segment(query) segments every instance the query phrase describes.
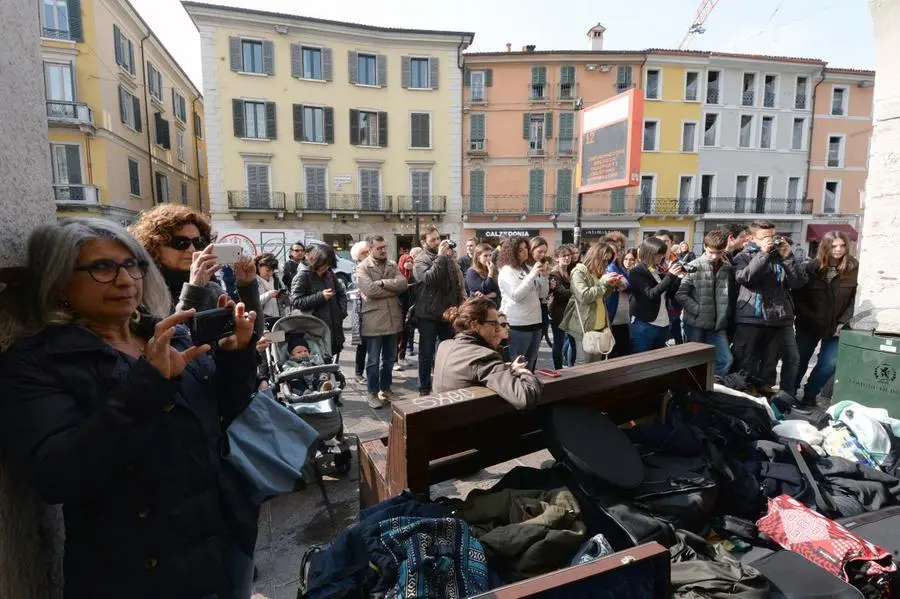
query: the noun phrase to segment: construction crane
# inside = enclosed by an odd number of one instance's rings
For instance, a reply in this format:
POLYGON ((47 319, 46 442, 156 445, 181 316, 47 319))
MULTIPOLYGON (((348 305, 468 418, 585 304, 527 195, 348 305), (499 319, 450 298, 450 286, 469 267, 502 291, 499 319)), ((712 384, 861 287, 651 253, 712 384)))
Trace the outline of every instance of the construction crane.
POLYGON ((701 0, 694 19, 678 46, 678 49, 684 49, 695 35, 704 33, 706 28, 702 27, 720 0, 701 0))

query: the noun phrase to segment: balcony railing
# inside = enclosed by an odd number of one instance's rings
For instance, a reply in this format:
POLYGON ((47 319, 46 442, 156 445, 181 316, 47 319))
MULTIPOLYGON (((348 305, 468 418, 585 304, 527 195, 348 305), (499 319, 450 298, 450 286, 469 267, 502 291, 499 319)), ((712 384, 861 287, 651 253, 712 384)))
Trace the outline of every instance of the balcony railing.
POLYGON ((776 94, 773 92, 768 91, 764 93, 764 107, 775 108, 776 94))
POLYGON ((428 195, 422 196, 411 195, 407 196, 397 196, 397 212, 442 213, 446 211, 446 203, 447 197, 442 195, 428 195))
POLYGON ((286 196, 285 192, 259 192, 237 191, 227 191, 228 206, 230 210, 251 210, 274 211, 281 211, 285 210, 286 196))
POLYGON ((528 150, 528 156, 543 156, 547 154, 546 148, 543 146, 537 147, 534 143, 530 143, 528 150))
POLYGON ((710 197, 695 200, 695 214, 726 214, 791 215, 812 214, 813 199, 773 198, 710 197))
POLYGON ((545 83, 540 84, 529 84, 529 100, 533 102, 546 102, 549 98, 548 90, 549 86, 545 83))
POLYGON ((322 192, 297 192, 295 196, 294 210, 312 212, 350 212, 373 213, 387 213, 392 212, 393 196, 376 194, 341 194, 322 192))
POLYGON ((559 212, 569 212, 574 201, 574 192, 571 198, 561 197, 551 194, 532 195, 526 194, 468 195, 463 197, 464 212, 469 214, 497 216, 502 215, 510 216, 543 215, 559 212), (559 203, 567 210, 556 210, 559 203))
POLYGON ((638 196, 637 201, 637 211, 641 213, 655 215, 685 215, 694 214, 695 205, 693 200, 685 198, 665 198, 642 196, 638 196))
POLYGON ((92 108, 86 104, 66 101, 49 100, 45 102, 48 119, 52 121, 76 124, 92 125, 93 121, 92 108))
POLYGON ((55 202, 62 203, 95 204, 99 204, 99 191, 97 187, 93 185, 71 184, 54 184, 53 187, 55 202))
POLYGON ((636 84, 632 82, 626 83, 616 82, 616 93, 622 93, 632 88, 636 87, 636 84))
POLYGON ((795 99, 795 109, 806 109, 807 105, 807 98, 806 94, 796 94, 795 99))
POLYGON ((62 30, 43 27, 42 32, 42 36, 46 38, 62 40, 73 40, 73 39, 69 30, 62 30))
POLYGON ((755 102, 755 93, 752 91, 744 91, 742 94, 742 106, 754 106, 755 102))
POLYGON ((708 84, 706 95, 706 104, 719 104, 719 90, 717 85, 708 84))
POLYGON ((557 100, 561 102, 574 101, 577 95, 577 82, 573 82, 569 83, 559 83, 558 90, 557 100))
POLYGON ((574 139, 570 138, 558 138, 557 151, 558 155, 565 156, 570 156, 574 155, 575 151, 574 139))
POLYGON ((469 155, 474 156, 483 156, 487 154, 486 143, 486 139, 469 139, 468 151, 469 155))

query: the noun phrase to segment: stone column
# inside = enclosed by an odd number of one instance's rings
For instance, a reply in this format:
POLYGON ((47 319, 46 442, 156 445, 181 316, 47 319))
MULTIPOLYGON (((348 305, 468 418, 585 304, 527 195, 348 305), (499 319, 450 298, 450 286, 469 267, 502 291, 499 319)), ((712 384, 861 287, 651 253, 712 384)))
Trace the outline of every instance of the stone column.
MULTIPOLYGON (((28 232, 39 224, 55 221, 39 35, 40 20, 37 2, 0 2, 0 123, 4 124, 4 142, 0 150, 0 270, 22 265, 28 232)), ((63 536, 59 509, 45 506, 33 490, 20 481, 12 471, 7 461, 0 454, 0 598, 49 599, 61 597, 62 581, 61 561, 63 536)), ((15 304, 16 288, 12 286, 0 292, 0 347, 5 347, 16 331, 15 304)))
POLYGON ((900 4, 895 0, 869 0, 875 39, 874 127, 870 152, 869 171, 866 185, 860 260, 859 286, 856 301, 856 314, 868 314, 854 326, 861 329, 874 329, 879 332, 900 334, 900 274, 895 267, 898 228, 900 224, 900 63, 896 60, 900 52, 900 4))

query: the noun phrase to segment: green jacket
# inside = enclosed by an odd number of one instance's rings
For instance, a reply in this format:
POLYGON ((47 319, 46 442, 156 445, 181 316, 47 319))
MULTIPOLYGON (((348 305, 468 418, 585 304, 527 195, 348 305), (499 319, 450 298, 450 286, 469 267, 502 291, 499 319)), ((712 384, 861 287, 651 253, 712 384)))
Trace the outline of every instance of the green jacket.
POLYGON ((596 323, 596 316, 599 308, 606 314, 604 300, 614 288, 609 283, 593 276, 584 264, 578 264, 572 271, 570 277, 572 295, 566 307, 560 328, 578 340, 582 340, 584 331, 603 330, 606 322, 596 323), (579 313, 581 318, 579 323, 579 313))

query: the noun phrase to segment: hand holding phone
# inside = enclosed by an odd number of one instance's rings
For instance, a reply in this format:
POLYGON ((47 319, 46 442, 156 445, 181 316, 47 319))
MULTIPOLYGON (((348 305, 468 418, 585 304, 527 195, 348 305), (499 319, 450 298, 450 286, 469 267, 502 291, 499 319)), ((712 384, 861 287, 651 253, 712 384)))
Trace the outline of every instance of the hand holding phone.
POLYGON ((333 298, 336 292, 333 288, 329 288, 322 291, 323 295, 327 301, 333 298))
POLYGON ((241 246, 237 244, 214 244, 212 247, 212 252, 215 257, 219 265, 232 265, 240 259, 242 250, 241 246))
POLYGON ((189 327, 193 344, 198 347, 209 344, 210 345, 235 333, 235 321, 234 308, 226 307, 198 312, 186 323, 189 327))

